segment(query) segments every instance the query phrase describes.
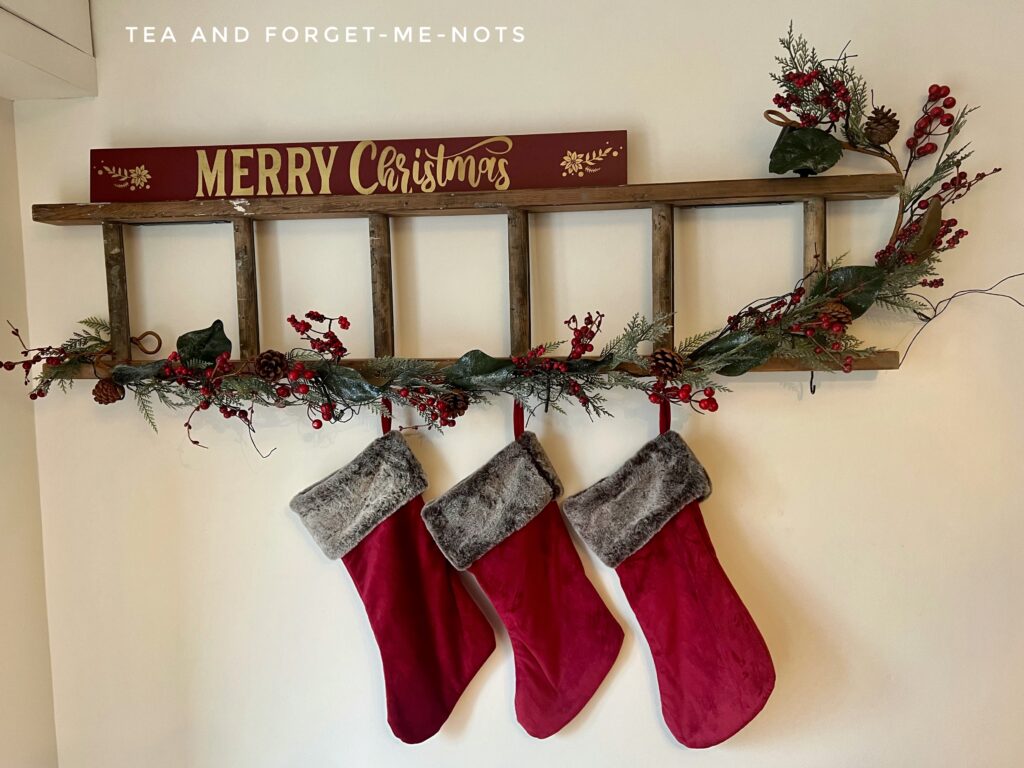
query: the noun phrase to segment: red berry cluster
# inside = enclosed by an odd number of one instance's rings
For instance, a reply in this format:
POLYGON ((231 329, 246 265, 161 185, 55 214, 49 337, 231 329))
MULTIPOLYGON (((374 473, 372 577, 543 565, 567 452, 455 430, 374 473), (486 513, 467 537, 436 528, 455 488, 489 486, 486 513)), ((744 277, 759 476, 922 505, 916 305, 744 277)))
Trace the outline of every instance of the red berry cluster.
POLYGON ((512 363, 518 368, 526 370, 533 368, 536 361, 540 361, 541 366, 547 365, 546 370, 550 370, 550 364, 554 362, 553 360, 540 360, 547 351, 545 346, 540 345, 529 350, 525 356, 511 356, 512 363))
POLYGON ((936 278, 934 279, 922 279, 919 284, 921 287, 934 288, 938 288, 944 285, 944 278, 936 278))
MULTIPOLYGON (((212 365, 201 369, 191 368, 186 365, 177 351, 172 351, 164 363, 160 376, 184 388, 198 392, 200 398, 195 408, 196 411, 207 411, 221 394, 225 377, 231 376, 237 369, 230 361, 230 355, 227 351, 219 354, 212 365)), ((252 407, 248 409, 222 404, 218 410, 225 419, 237 418, 251 428, 252 407)), ((191 416, 186 425, 191 440, 191 416)))
MULTIPOLYGON (((294 396, 297 401, 309 395, 311 391, 311 383, 315 383, 316 372, 308 367, 304 360, 295 360, 283 378, 284 380, 276 386, 275 393, 279 399, 279 403, 283 404, 288 398, 294 396)), ((323 427, 325 422, 332 422, 338 420, 338 414, 335 403, 328 401, 320 404, 312 403, 307 403, 307 414, 313 429, 319 430, 323 427)))
POLYGON ((806 72, 793 71, 785 73, 784 78, 788 86, 786 95, 776 93, 772 100, 776 107, 798 114, 801 127, 812 127, 821 126, 831 130, 847 116, 852 97, 848 87, 841 79, 834 78, 830 81, 825 73, 818 69, 813 69, 806 72), (806 104, 808 108, 800 109, 806 104))
MULTIPOLYGON (((844 348, 843 338, 848 328, 848 324, 828 313, 822 312, 815 321, 800 323, 794 323, 789 326, 789 331, 794 334, 801 335, 815 342, 814 355, 824 355, 827 347, 829 352, 835 353, 842 352, 844 348)), ((852 355, 846 355, 842 360, 842 371, 848 373, 852 371, 853 359, 852 355)))
MULTIPOLYGON (((517 369, 519 375, 528 377, 540 374, 554 375, 566 374, 564 386, 569 395, 576 398, 581 405, 586 406, 590 403, 590 399, 585 393, 583 385, 575 379, 568 376, 569 366, 566 361, 543 357, 547 350, 545 346, 540 345, 528 351, 525 356, 512 356, 511 360, 517 369)), ((594 348, 590 343, 596 331, 594 318, 588 313, 587 320, 592 321, 583 328, 574 329, 574 338, 569 359, 579 359, 586 351, 590 351, 594 348), (575 335, 582 330, 579 336, 575 335)), ((574 327, 576 320, 574 316, 564 324, 574 327)), ((600 319, 605 316, 598 313, 596 328, 600 328, 600 319)))
MULTIPOLYGON (((9 323, 11 334, 17 338, 22 348, 21 354, 24 359, 23 361, 3 361, 0 365, 4 371, 13 371, 19 367, 23 372, 25 385, 29 385, 31 381, 31 372, 35 365, 42 363, 49 366, 57 366, 69 361, 70 353, 63 347, 56 347, 48 346, 36 348, 28 348, 19 330, 9 323)), ((49 383, 44 381, 33 388, 29 395, 29 399, 34 400, 45 397, 48 393, 49 383)))
POLYGON ((189 368, 181 358, 177 351, 172 351, 164 363, 161 373, 163 378, 171 380, 180 385, 189 386, 197 381, 206 380, 211 387, 215 384, 219 385, 219 378, 235 372, 235 366, 230 361, 230 356, 229 352, 223 352, 216 357, 213 365, 202 369, 189 368))
POLYGON ((700 393, 694 394, 691 384, 683 384, 677 387, 668 385, 665 381, 658 380, 652 385, 649 392, 649 401, 655 404, 667 403, 689 404, 692 408, 710 412, 716 412, 719 406, 715 396, 716 392, 713 387, 707 387, 701 391, 704 397, 700 397, 700 393))
POLYGON ((755 330, 760 330, 781 325, 784 314, 792 307, 799 305, 806 293, 804 286, 799 286, 791 292, 765 303, 748 306, 738 313, 727 318, 727 327, 731 330, 738 330, 745 322, 750 324, 755 330))
POLYGON ((921 229, 920 217, 909 221, 902 226, 892 241, 875 254, 876 265, 884 268, 891 269, 903 264, 913 264, 916 259, 915 254, 907 249, 908 244, 917 236, 921 229))
POLYGON ((310 390, 309 382, 315 378, 315 371, 308 368, 304 360, 295 360, 290 369, 285 375, 285 379, 288 381, 287 385, 279 385, 276 390, 276 394, 282 398, 286 398, 292 394, 300 396, 305 396, 309 394, 310 390))
POLYGON ((408 388, 404 387, 398 390, 399 397, 415 408, 422 418, 441 427, 456 426, 456 418, 461 414, 453 412, 444 398, 431 393, 429 388, 421 386, 414 388, 408 388))
POLYGON ((581 358, 585 354, 594 350, 592 342, 596 335, 600 332, 602 323, 605 316, 602 312, 593 313, 588 312, 581 325, 575 314, 563 323, 573 332, 573 338, 571 344, 571 350, 568 357, 573 360, 581 358))
POLYGON ((913 157, 923 157, 937 151, 938 147, 931 137, 946 135, 957 119, 951 111, 956 105, 956 99, 950 95, 950 88, 945 85, 932 84, 928 91, 928 98, 922 108, 922 117, 915 123, 913 135, 905 142, 913 157))
MULTIPOLYGON (((889 269, 902 265, 914 264, 919 257, 907 247, 921 231, 921 219, 917 218, 910 221, 901 228, 892 242, 881 249, 875 255, 875 261, 878 266, 889 269)), ((939 229, 932 243, 934 251, 946 251, 957 247, 962 239, 970 233, 962 228, 955 229, 959 221, 955 218, 941 220, 939 229)), ((939 284, 931 287, 941 287, 941 281, 939 284)))
POLYGON ((293 314, 286 319, 295 332, 308 342, 312 350, 328 358, 337 360, 346 356, 348 351, 333 329, 333 325, 337 322, 339 329, 346 330, 350 329, 350 321, 344 316, 329 319, 324 314, 311 309, 304 315, 305 319, 299 319, 293 314), (325 330, 314 329, 312 323, 322 324, 326 322, 327 326, 325 330))
POLYGON ((937 250, 945 251, 957 247, 962 239, 969 234, 968 230, 959 228, 954 231, 953 228, 958 224, 957 219, 953 218, 947 220, 943 220, 935 239, 933 241, 933 247, 937 250))
POLYGON ((307 412, 311 419, 311 426, 314 430, 318 430, 322 428, 325 422, 332 422, 336 420, 337 416, 335 405, 329 402, 321 404, 317 407, 310 405, 307 412), (314 418, 317 413, 322 418, 314 418))

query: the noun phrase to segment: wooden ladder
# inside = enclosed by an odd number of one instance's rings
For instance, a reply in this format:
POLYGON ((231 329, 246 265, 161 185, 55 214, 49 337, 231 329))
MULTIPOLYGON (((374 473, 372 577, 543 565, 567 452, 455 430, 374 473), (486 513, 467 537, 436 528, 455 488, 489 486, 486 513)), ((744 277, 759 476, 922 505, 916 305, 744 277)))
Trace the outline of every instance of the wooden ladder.
MULTIPOLYGON (((529 214, 533 213, 650 208, 652 232, 652 304, 654 317, 674 314, 674 212, 675 208, 776 203, 801 203, 803 208, 803 258, 805 274, 813 268, 817 257, 826 258, 826 210, 828 201, 887 198, 898 194, 903 180, 898 174, 865 174, 799 178, 783 178, 631 185, 572 189, 351 196, 277 197, 134 203, 48 204, 32 206, 34 221, 57 225, 98 225, 102 226, 112 347, 116 360, 131 362, 132 353, 123 228, 136 225, 223 222, 233 226, 240 354, 246 360, 260 353, 257 278, 254 221, 359 217, 368 218, 375 356, 394 356, 395 349, 391 220, 392 216, 507 214, 511 353, 520 356, 532 346, 531 315, 529 214)), ((899 356, 892 349, 853 361, 857 370, 885 370, 899 368, 899 356)), ((755 371, 809 371, 800 361, 773 357, 755 371)), ((674 331, 670 330, 657 346, 672 346, 674 331)), ((368 361, 352 360, 354 368, 368 361)), ((82 377, 96 375, 89 369, 82 377)))

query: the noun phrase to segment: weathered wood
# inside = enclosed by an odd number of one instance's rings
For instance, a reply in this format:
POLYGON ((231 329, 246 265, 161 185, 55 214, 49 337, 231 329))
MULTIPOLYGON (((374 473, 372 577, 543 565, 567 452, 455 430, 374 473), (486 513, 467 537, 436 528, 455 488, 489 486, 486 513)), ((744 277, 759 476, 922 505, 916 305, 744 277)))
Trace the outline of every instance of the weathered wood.
POLYGON ((242 359, 254 358, 260 351, 257 276, 255 249, 254 221, 250 219, 234 219, 232 223, 234 236, 236 281, 239 334, 239 353, 242 359))
POLYGON ((131 340, 123 225, 104 222, 102 229, 105 258, 105 268, 108 304, 108 318, 111 331, 111 346, 116 362, 129 361, 131 357, 131 340))
POLYGON ((532 347, 531 335, 530 253, 529 232, 529 218, 527 213, 520 209, 512 209, 508 214, 509 303, 510 311, 510 337, 511 355, 523 355, 532 347))
POLYGON ((824 264, 827 254, 826 237, 827 233, 826 200, 822 197, 815 197, 805 201, 803 205, 803 270, 805 275, 811 272, 820 263, 824 264))
POLYGON ((602 210, 647 208, 659 203, 682 207, 798 202, 814 198, 837 200, 887 198, 899 193, 903 178, 896 174, 864 174, 857 175, 732 180, 629 185, 572 189, 523 190, 417 194, 384 194, 364 196, 310 196, 274 198, 214 199, 172 202, 33 205, 34 221, 52 224, 96 224, 106 221, 137 224, 227 221, 235 218, 286 219, 362 217, 376 213, 394 216, 496 214, 513 209, 538 212, 602 210))
MULTIPOLYGON (((899 368, 900 359, 897 350, 881 350, 868 357, 854 360, 853 369, 859 371, 886 370, 895 370, 899 368)), ((797 360, 790 358, 771 358, 762 365, 752 370, 753 373, 788 372, 804 372, 812 370, 797 360)), ((345 364, 358 370, 363 371, 374 362, 372 359, 345 359, 345 364)), ((617 369, 633 375, 648 375, 632 364, 623 364, 617 369)), ((85 379, 96 378, 92 367, 83 367, 74 378, 85 379)), ((455 358, 421 359, 439 366, 451 365, 456 362, 455 358)), ((140 361, 131 364, 141 364, 147 361, 140 361)))
POLYGON ((660 203, 652 208, 652 311, 655 318, 668 316, 670 325, 668 332, 654 342, 654 348, 674 347, 674 334, 673 330, 675 306, 674 299, 674 207, 660 203))
POLYGON ((390 219, 382 214, 373 214, 369 218, 372 299, 374 334, 374 354, 378 357, 395 355, 395 342, 391 240, 390 219))

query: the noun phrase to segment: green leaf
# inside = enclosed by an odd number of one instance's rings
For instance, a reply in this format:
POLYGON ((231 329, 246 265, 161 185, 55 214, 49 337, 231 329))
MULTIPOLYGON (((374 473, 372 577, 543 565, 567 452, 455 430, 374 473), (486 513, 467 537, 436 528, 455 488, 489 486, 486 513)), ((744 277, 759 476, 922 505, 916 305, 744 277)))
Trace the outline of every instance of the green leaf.
POLYGON ((615 360, 615 354, 610 353, 600 357, 591 359, 583 359, 567 360, 568 370, 569 374, 594 374, 606 371, 612 365, 615 360))
POLYGON ((150 379, 156 379, 166 364, 166 360, 158 360, 140 365, 116 365, 111 372, 111 378, 117 383, 123 386, 138 383, 150 379))
POLYGON ((845 305, 855 318, 863 314, 874 302, 885 281, 885 273, 882 269, 872 266, 847 266, 830 270, 821 276, 810 290, 810 297, 828 296, 845 305))
POLYGON ((479 350, 473 350, 465 354, 445 370, 445 377, 450 384, 456 387, 467 390, 473 390, 489 388, 501 389, 514 375, 514 366, 510 359, 494 358, 479 350))
POLYGON ((217 320, 208 328, 185 333, 178 338, 176 347, 180 357, 184 360, 194 360, 210 365, 214 364, 219 354, 232 352, 232 344, 224 332, 224 326, 222 320, 217 320))
POLYGON ((372 385, 356 370, 345 366, 332 363, 325 363, 321 365, 315 365, 311 367, 322 380, 325 387, 338 399, 353 405, 372 402, 380 396, 380 390, 372 385))
POLYGON ((808 173, 820 173, 835 165, 842 156, 842 144, 830 134, 815 128, 788 129, 784 129, 772 150, 770 157, 769 171, 778 174, 785 174, 793 170, 804 175, 808 173))
POLYGON ((711 341, 699 348, 689 358, 699 365, 702 359, 711 362, 713 358, 722 358, 718 362, 725 362, 722 366, 713 372, 726 376, 739 376, 764 363, 773 354, 779 342, 747 330, 730 333, 711 341))

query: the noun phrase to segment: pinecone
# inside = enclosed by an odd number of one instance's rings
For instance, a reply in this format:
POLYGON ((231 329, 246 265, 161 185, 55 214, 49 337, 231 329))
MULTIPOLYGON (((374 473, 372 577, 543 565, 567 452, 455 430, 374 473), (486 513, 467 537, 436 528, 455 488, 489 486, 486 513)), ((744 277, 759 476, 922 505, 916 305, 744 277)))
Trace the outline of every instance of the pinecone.
POLYGON ((670 380, 679 378, 683 372, 685 365, 684 359, 673 350, 665 348, 655 350, 649 359, 651 372, 658 378, 670 380))
POLYGON ((288 361, 286 355, 275 350, 268 350, 263 352, 256 358, 255 365, 255 370, 257 375, 264 380, 271 383, 280 379, 285 376, 288 370, 288 361))
POLYGON ((851 310, 839 301, 829 301, 820 308, 819 317, 826 318, 829 323, 840 323, 845 326, 849 325, 853 319, 851 310))
POLYGON ((455 391, 446 394, 440 397, 440 403, 444 405, 446 414, 450 418, 457 418, 465 414, 470 405, 470 400, 467 394, 462 391, 455 391))
POLYGON ((896 135, 899 129, 900 125, 895 113, 883 107, 874 108, 871 115, 865 122, 863 131, 866 139, 873 144, 878 145, 888 144, 896 135))
POLYGON ((125 397, 125 390, 123 386, 109 378, 99 379, 92 391, 94 400, 99 404, 103 405, 112 404, 121 400, 125 397))

